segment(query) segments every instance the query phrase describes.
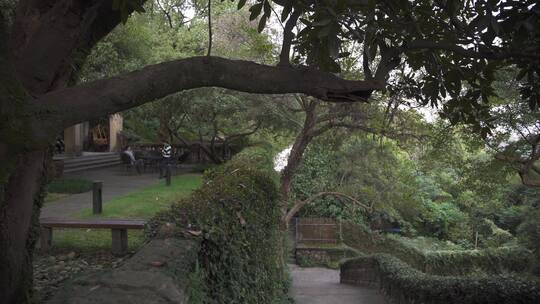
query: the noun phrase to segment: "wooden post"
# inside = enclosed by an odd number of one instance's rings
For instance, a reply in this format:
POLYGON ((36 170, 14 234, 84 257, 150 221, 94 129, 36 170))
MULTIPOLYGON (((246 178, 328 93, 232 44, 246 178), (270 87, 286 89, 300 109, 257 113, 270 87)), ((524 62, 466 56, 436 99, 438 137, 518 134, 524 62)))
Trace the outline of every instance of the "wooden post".
POLYGON ((128 240, 127 229, 111 229, 112 237, 112 253, 115 255, 123 255, 127 253, 128 245, 128 240))
POLYGON ((338 220, 339 226, 339 238, 338 243, 342 243, 343 242, 342 229, 342 221, 340 220, 338 220))
POLYGON ((101 181, 94 181, 93 184, 93 214, 101 214, 102 212, 102 186, 103 182, 101 181))
POLYGON ((166 185, 169 186, 171 185, 171 168, 170 164, 167 164, 166 169, 166 185))
POLYGON ((44 252, 48 251, 52 245, 52 228, 50 227, 41 227, 40 230, 40 250, 44 252))
POLYGON ((298 242, 298 222, 299 218, 298 217, 294 217, 295 221, 295 238, 294 245, 296 249, 298 242))

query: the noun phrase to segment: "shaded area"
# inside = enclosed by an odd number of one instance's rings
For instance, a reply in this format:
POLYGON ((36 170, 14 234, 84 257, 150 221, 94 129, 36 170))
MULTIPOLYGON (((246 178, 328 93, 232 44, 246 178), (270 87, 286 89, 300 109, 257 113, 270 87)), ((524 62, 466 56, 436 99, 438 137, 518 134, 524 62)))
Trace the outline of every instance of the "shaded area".
MULTIPOLYGON (((100 169, 84 171, 66 174, 64 178, 75 179, 98 180, 103 181, 103 202, 105 207, 108 201, 145 187, 157 184, 164 181, 158 179, 157 174, 142 174, 140 175, 127 173, 123 166, 116 166, 100 169)), ((45 204, 41 211, 41 218, 48 217, 71 217, 85 209, 92 209, 92 191, 87 192, 76 194, 45 204)), ((184 169, 185 173, 191 169, 184 169)), ((179 170, 179 175, 183 172, 179 170)))
POLYGON ((194 241, 178 239, 155 239, 144 247, 121 267, 110 271, 98 271, 94 273, 81 276, 67 282, 59 293, 47 303, 157 303, 187 303, 187 297, 184 290, 188 281, 188 275, 190 271, 190 266, 196 257, 197 245, 194 241))
POLYGON ((375 289, 370 288, 353 286, 339 283, 339 271, 330 269, 320 268, 301 268, 295 265, 289 265, 293 282, 291 290, 291 294, 297 304, 327 304, 334 303, 347 304, 351 303, 358 304, 381 304, 385 303, 384 297, 375 289))

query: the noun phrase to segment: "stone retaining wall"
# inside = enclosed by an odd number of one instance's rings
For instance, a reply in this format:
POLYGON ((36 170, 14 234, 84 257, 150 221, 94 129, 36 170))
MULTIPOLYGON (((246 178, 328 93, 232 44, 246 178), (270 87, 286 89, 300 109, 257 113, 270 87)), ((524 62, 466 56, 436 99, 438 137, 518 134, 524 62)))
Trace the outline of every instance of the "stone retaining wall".
POLYGON ((82 275, 67 282, 63 287, 48 303, 53 304, 67 303, 80 304, 140 304, 177 303, 188 303, 186 288, 188 284, 188 276, 195 261, 198 249, 198 243, 192 240, 167 238, 169 239, 154 239, 146 245, 123 265, 112 270, 102 271, 82 275))
POLYGON ((341 265, 340 270, 340 283, 349 284, 360 286, 379 287, 378 269, 376 265, 367 261, 363 263, 345 263, 341 265))

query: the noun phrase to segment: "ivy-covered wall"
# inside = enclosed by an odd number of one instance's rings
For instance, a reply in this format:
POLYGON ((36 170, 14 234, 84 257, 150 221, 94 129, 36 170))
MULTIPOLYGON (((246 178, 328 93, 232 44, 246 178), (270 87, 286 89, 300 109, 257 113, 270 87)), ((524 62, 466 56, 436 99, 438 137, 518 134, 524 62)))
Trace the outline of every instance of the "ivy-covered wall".
POLYGON ((194 192, 192 196, 174 205, 168 213, 160 215, 151 225, 156 228, 158 222, 168 221, 196 232, 200 231, 200 249, 198 253, 198 261, 191 276, 192 290, 187 291, 192 295, 191 303, 288 303, 288 277, 284 256, 286 249, 284 243, 284 234, 280 228, 280 212, 276 179, 268 164, 272 157, 259 150, 249 150, 235 156, 232 160, 221 166, 210 170, 205 173, 202 187, 194 192))
POLYGON ((426 274, 412 267, 395 257, 387 254, 375 254, 373 255, 354 258, 343 263, 340 269, 341 282, 350 284, 379 287, 394 303, 423 303, 427 304, 436 303, 482 304, 503 303, 507 304, 522 303, 540 303, 540 287, 537 282, 511 275, 499 275, 470 277, 442 276, 426 274))

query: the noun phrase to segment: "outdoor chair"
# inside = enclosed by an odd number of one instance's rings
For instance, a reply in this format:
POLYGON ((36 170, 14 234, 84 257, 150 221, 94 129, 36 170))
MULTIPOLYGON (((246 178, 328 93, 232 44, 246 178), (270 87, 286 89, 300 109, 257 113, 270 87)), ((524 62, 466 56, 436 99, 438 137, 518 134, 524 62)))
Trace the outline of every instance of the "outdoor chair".
POLYGON ((185 152, 177 158, 178 160, 178 164, 181 164, 185 162, 189 157, 189 155, 192 153, 189 151, 187 152, 185 152))

